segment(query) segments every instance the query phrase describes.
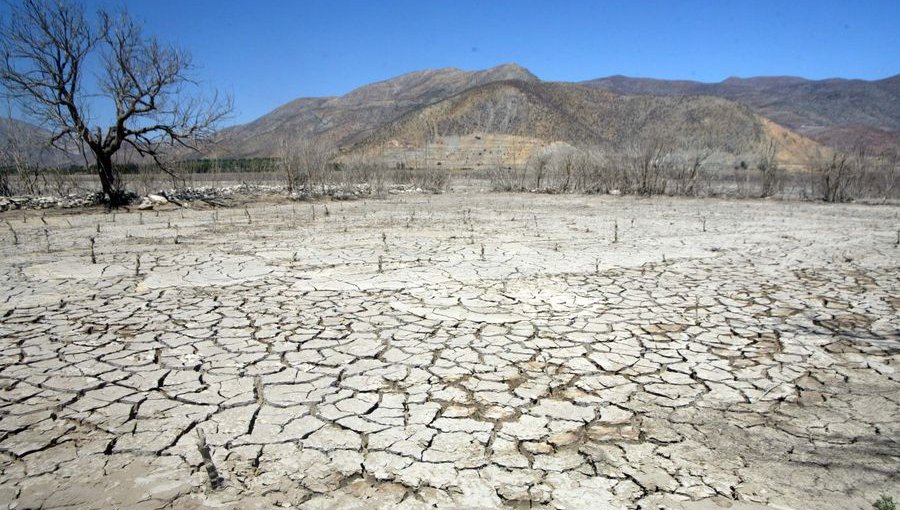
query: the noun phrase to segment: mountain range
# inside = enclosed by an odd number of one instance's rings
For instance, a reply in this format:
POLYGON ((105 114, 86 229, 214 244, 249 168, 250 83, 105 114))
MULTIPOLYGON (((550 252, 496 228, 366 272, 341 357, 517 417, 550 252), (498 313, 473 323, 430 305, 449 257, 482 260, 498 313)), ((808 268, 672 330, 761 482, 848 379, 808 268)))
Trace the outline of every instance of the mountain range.
POLYGON ((830 79, 814 81, 796 77, 782 76, 748 78, 744 79, 732 77, 718 83, 704 83, 692 81, 651 79, 614 76, 581 82, 584 86, 610 91, 615 93, 663 96, 690 96, 703 95, 720 97, 745 104, 758 114, 774 121, 785 127, 825 145, 840 147, 862 142, 877 151, 900 148, 900 74, 884 79, 872 81, 840 79, 830 79))
MULTIPOLYGON (((452 68, 418 71, 367 85, 341 96, 298 98, 251 122, 222 129, 203 157, 228 158, 277 157, 281 146, 301 139, 336 148, 343 158, 365 157, 395 165, 465 168, 524 163, 534 152, 567 146, 594 147, 610 153, 632 150, 650 140, 678 149, 698 148, 717 151, 734 160, 750 156, 773 142, 778 148, 778 157, 785 163, 803 165, 805 154, 825 146, 840 148, 864 142, 873 151, 900 150, 900 75, 875 81, 832 79, 815 81, 794 77, 730 78, 718 83, 611 76, 577 83, 543 81, 520 65, 506 64, 486 70, 466 71, 452 68)), ((14 123, 0 123, 1 141, 14 123)), ((16 125, 19 132, 42 133, 16 125)))
POLYGON ((779 148, 779 158, 786 163, 803 164, 804 153, 821 145, 842 148, 862 141, 875 151, 900 150, 900 75, 876 81, 834 79, 815 81, 792 77, 730 78, 719 83, 633 78, 616 76, 575 83, 542 81, 522 66, 507 64, 487 70, 470 72, 452 68, 419 71, 367 85, 340 97, 298 98, 251 122, 222 130, 213 157, 262 157, 276 155, 279 144, 302 138, 330 144, 347 156, 358 155, 411 166, 440 165, 452 168, 521 163, 537 150, 557 145, 590 146, 613 152, 626 150, 645 139, 657 138, 674 147, 703 146, 741 158, 774 141, 779 148))

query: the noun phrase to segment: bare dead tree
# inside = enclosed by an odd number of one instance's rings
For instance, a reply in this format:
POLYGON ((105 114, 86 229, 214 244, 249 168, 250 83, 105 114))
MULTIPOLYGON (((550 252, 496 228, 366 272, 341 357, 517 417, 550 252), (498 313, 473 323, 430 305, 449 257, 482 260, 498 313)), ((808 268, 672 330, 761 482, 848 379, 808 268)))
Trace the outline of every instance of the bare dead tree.
POLYGON ((556 170, 558 174, 560 174, 561 183, 559 184, 558 191, 562 193, 566 193, 570 191, 570 186, 572 185, 573 175, 576 165, 576 150, 567 150, 560 153, 556 161, 556 170))
POLYGON ((674 175, 671 176, 674 183, 674 188, 672 192, 677 195, 688 196, 696 196, 700 191, 701 184, 700 182, 701 170, 703 166, 711 156, 713 151, 706 146, 699 144, 692 144, 684 150, 684 154, 674 166, 674 175))
POLYGON ((490 176, 492 184, 492 188, 496 191, 521 191, 525 188, 524 183, 524 176, 527 168, 520 171, 515 168, 511 161, 512 155, 507 153, 504 149, 502 143, 498 140, 497 144, 492 150, 493 166, 490 171, 490 176), (509 155, 510 161, 506 160, 509 155))
POLYGON ((781 186, 779 174, 779 167, 776 159, 777 147, 776 143, 773 139, 762 149, 757 166, 761 173, 761 197, 767 197, 771 196, 777 192, 781 186))
POLYGON ((602 164, 604 157, 597 147, 586 147, 582 149, 582 155, 580 159, 580 166, 579 173, 582 174, 583 192, 593 194, 608 191, 608 187, 604 182, 604 178, 602 164))
POLYGON ((526 165, 526 168, 531 167, 535 173, 535 189, 539 191, 542 189, 543 180, 549 164, 551 160, 550 154, 546 151, 542 150, 536 150, 530 157, 526 165))
POLYGON ((573 183, 571 187, 571 191, 586 193, 592 193, 596 192, 597 171, 593 159, 587 150, 583 149, 578 149, 573 156, 572 160, 573 170, 573 183))
POLYGON ((328 165, 332 157, 332 152, 327 144, 304 139, 296 139, 294 140, 284 140, 278 150, 279 166, 285 178, 289 192, 294 192, 302 189, 308 193, 318 193, 325 194, 327 191, 328 177, 327 173, 328 165))
POLYGON ((340 183, 345 192, 354 192, 357 186, 368 186, 369 193, 374 196, 383 196, 386 188, 387 170, 382 163, 364 154, 351 154, 343 159, 339 164, 340 172, 334 172, 340 176, 340 183))
POLYGON ((817 175, 820 195, 825 202, 844 202, 850 200, 849 184, 851 179, 852 171, 848 153, 840 151, 831 151, 831 154, 817 154, 814 164, 814 174, 817 175))
POLYGON ((607 148, 598 146, 587 148, 586 158, 591 172, 588 193, 627 193, 634 190, 629 189, 631 177, 632 155, 629 151, 611 151, 607 148))
POLYGON ((83 5, 69 0, 21 0, 21 4, 13 5, 9 18, 0 29, 0 82, 11 96, 19 101, 28 117, 52 131, 52 143, 60 149, 65 141, 75 142, 86 149, 96 163, 99 179, 111 207, 126 203, 126 196, 112 157, 125 146, 140 156, 152 158, 162 169, 168 172, 161 158, 169 150, 179 147, 196 149, 198 142, 210 136, 219 122, 231 111, 231 98, 222 99, 216 94, 206 99, 192 90, 198 85, 189 76, 193 67, 190 55, 184 50, 161 43, 154 37, 145 35, 141 27, 125 11, 115 12, 99 11, 96 20, 88 20, 83 5), (90 104, 98 96, 111 100, 115 107, 115 121, 104 129, 91 123, 90 104), (99 84, 95 90, 84 86, 91 55, 99 55, 99 84))
POLYGON ((659 136, 651 135, 640 141, 632 147, 628 154, 632 168, 635 192, 641 195, 650 196, 665 192, 666 183, 663 174, 663 167, 665 160, 669 155, 669 150, 659 136))
POLYGON ((285 180, 288 193, 293 193, 298 182, 299 160, 298 162, 297 151, 294 143, 290 143, 283 138, 276 152, 278 160, 278 166, 285 180))
POLYGON ((866 180, 870 190, 869 192, 870 196, 879 198, 883 202, 893 198, 897 198, 900 193, 900 155, 895 151, 892 150, 883 152, 875 157, 872 170, 866 180))
POLYGON ((858 199, 874 200, 883 202, 900 197, 900 157, 894 152, 873 153, 871 149, 862 139, 843 150, 827 150, 817 151, 812 157, 808 165, 812 171, 812 188, 819 197, 827 202, 847 202, 858 199))

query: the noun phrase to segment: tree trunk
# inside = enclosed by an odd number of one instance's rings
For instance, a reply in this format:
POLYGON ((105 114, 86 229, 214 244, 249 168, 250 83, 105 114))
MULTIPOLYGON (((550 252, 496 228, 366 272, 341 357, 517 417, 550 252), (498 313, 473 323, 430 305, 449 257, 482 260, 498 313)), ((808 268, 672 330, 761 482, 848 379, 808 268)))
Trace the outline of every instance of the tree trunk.
POLYGON ((105 153, 101 151, 95 152, 98 172, 103 191, 107 198, 109 208, 115 208, 127 205, 128 201, 123 189, 122 190, 111 159, 111 155, 105 153))

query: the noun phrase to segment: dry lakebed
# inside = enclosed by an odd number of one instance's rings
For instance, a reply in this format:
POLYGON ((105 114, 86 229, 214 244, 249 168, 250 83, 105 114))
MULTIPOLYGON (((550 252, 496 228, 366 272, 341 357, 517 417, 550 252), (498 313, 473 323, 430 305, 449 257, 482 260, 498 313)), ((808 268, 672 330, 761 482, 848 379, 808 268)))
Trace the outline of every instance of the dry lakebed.
POLYGON ((309 508, 412 509, 416 508, 867 509, 882 493, 900 497, 900 211, 897 207, 746 200, 565 196, 483 193, 411 194, 343 202, 264 202, 229 208, 167 206, 156 210, 0 213, 0 504, 10 508, 309 508))

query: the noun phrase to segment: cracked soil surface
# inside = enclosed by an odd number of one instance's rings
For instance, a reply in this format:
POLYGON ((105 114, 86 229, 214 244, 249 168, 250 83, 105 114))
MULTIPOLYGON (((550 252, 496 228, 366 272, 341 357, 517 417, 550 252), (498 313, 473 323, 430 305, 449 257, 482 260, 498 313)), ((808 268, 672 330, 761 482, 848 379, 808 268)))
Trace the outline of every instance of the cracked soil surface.
POLYGON ((351 202, 258 204, 247 208, 52 215, 7 213, 0 220, 0 310, 0 503, 12 508, 498 508, 865 509, 882 493, 898 496, 900 461, 900 255, 897 207, 776 202, 455 193, 351 202), (222 486, 213 490, 210 475, 223 477, 222 486), (206 443, 211 463, 200 452, 206 443))

